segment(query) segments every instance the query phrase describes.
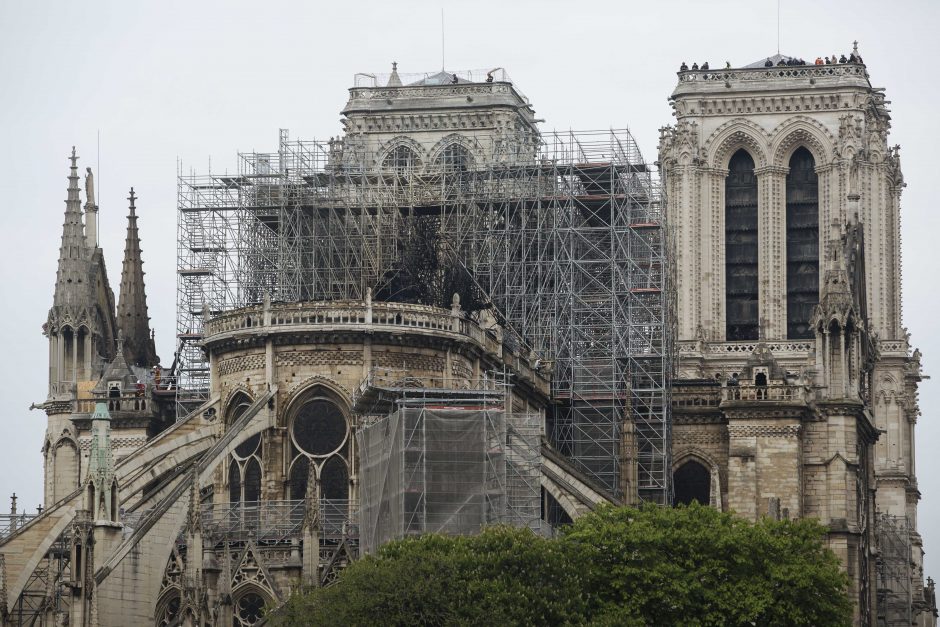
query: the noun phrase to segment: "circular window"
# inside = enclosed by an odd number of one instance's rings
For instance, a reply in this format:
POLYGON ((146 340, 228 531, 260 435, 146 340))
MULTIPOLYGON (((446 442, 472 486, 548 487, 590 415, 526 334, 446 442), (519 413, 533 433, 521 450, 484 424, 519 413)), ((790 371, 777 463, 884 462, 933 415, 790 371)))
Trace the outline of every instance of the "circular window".
POLYGON ((325 456, 337 450, 344 444, 347 434, 347 425, 345 417, 335 404, 324 399, 314 399, 304 404, 294 419, 292 427, 292 437, 295 444, 301 451, 313 456, 325 456))
POLYGON ((256 625, 260 622, 264 614, 265 602, 263 598, 259 594, 252 592, 248 592, 239 598, 236 604, 233 622, 233 627, 243 627, 256 625))

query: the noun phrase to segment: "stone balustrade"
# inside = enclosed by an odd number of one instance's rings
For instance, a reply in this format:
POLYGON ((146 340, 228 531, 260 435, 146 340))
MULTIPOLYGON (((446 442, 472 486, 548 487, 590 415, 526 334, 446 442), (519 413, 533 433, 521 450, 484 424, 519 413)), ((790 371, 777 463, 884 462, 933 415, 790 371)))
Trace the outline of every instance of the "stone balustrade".
POLYGON ((367 330, 371 332, 395 332, 412 331, 461 335, 470 339, 489 352, 495 354, 501 354, 501 344, 494 334, 483 329, 474 322, 452 312, 429 306, 401 303, 372 303, 368 301, 332 301, 282 304, 273 304, 267 309, 262 305, 240 308, 213 318, 205 324, 204 336, 207 343, 222 335, 242 332, 271 333, 327 327, 333 330, 367 330))
MULTIPOLYGON (((733 341, 729 342, 705 342, 705 353, 710 356, 723 355, 749 355, 757 349, 759 343, 755 341, 733 341)), ((808 353, 815 350, 815 342, 811 340, 791 340, 787 341, 775 341, 765 342, 764 344, 774 355, 792 353, 808 353)), ((699 341, 682 341, 677 343, 679 354, 690 354, 699 352, 699 341)))
POLYGON ((772 384, 764 386, 754 385, 731 385, 721 388, 721 394, 722 402, 761 402, 776 403, 785 402, 806 404, 807 400, 807 390, 804 386, 784 384, 772 384))
POLYGON ((867 83, 868 75, 865 65, 856 63, 847 63, 843 64, 786 66, 779 66, 752 68, 693 70, 679 71, 679 83, 726 82, 731 83, 753 81, 776 81, 782 79, 859 79, 867 83))
POLYGON ((150 401, 148 397, 144 395, 129 394, 118 397, 110 397, 103 399, 80 399, 73 401, 73 413, 94 413, 96 402, 106 402, 109 412, 124 411, 122 412, 144 411, 148 411, 150 401))

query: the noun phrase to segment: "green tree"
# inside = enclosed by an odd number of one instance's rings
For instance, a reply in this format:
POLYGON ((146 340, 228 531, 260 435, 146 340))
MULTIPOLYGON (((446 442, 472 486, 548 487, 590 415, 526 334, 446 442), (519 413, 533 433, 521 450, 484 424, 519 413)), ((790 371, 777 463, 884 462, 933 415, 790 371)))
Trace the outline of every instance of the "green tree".
POLYGON ((537 536, 528 530, 498 526, 487 529, 477 536, 457 537, 430 534, 387 544, 374 556, 365 557, 346 568, 337 585, 294 596, 271 619, 274 625, 541 625, 576 623, 583 616, 587 606, 581 591, 579 572, 561 543, 537 536))
POLYGON ((673 509, 646 505, 642 509, 604 508, 577 520, 559 540, 568 547, 566 553, 577 555, 584 569, 590 619, 602 624, 623 624, 624 618, 639 619, 643 625, 849 625, 852 610, 846 590, 848 582, 835 555, 824 546, 825 528, 814 520, 784 521, 762 520, 755 524, 733 515, 697 504, 673 509))
POLYGON ((673 509, 651 506, 638 509, 606 507, 581 518, 554 539, 541 538, 528 531, 495 526, 474 537, 423 536, 387 544, 376 556, 364 558, 348 567, 335 586, 296 595, 271 618, 274 625, 545 625, 578 624, 641 626, 650 625, 846 625, 852 614, 846 590, 848 582, 833 554, 824 547, 824 528, 814 521, 778 522, 764 520, 755 524, 708 507, 695 505, 673 509))

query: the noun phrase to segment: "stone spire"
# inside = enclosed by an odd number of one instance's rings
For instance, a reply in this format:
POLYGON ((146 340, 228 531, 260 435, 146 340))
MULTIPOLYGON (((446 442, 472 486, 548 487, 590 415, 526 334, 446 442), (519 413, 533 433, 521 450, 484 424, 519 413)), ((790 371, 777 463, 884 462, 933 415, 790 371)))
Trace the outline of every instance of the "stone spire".
POLYGON ((84 305, 83 298, 87 291, 85 283, 88 278, 90 255, 85 236, 82 216, 76 153, 73 145, 70 159, 71 163, 65 213, 55 289, 53 306, 68 306, 79 307, 84 305))
POLYGON ((128 222, 118 306, 118 327, 123 334, 125 345, 125 355, 130 365, 151 368, 159 363, 159 358, 156 354, 154 341, 150 331, 140 244, 135 203, 137 197, 132 187, 129 196, 129 207, 128 222))

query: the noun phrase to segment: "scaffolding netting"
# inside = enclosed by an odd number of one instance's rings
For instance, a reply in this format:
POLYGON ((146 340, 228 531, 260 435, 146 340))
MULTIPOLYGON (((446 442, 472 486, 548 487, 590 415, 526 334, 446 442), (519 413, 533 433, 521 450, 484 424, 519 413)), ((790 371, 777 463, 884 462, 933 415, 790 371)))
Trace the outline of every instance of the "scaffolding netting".
POLYGON ((507 414, 501 409, 468 409, 404 407, 358 431, 357 441, 360 451, 360 545, 364 553, 371 553, 387 541, 426 533, 469 534, 478 532, 485 525, 504 524, 540 530, 540 418, 538 414, 507 414))

